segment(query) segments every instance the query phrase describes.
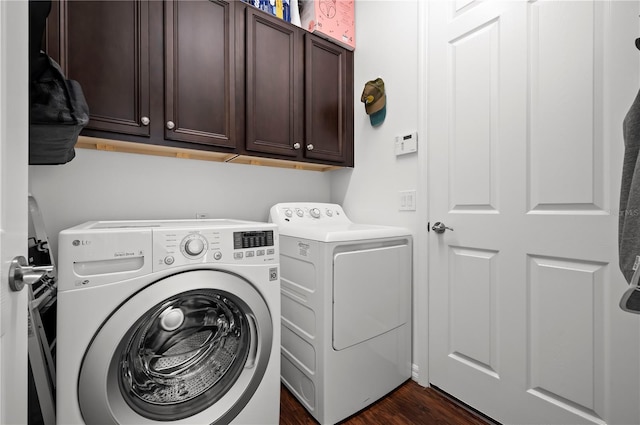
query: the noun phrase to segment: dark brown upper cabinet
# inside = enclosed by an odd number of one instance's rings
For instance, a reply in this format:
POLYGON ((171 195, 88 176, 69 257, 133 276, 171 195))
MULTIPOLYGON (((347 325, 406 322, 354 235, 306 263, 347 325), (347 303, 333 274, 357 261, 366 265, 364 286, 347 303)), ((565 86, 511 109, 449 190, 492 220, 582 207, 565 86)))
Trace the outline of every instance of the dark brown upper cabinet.
POLYGON ((67 77, 80 83, 90 109, 90 119, 87 129, 149 137, 150 133, 149 121, 151 116, 150 89, 150 52, 149 1, 130 2, 126 1, 56 1, 48 20, 50 30, 47 46, 48 53, 60 64, 67 77))
POLYGON ((342 166, 353 166, 353 53, 237 0, 137 0, 125 1, 59 0, 54 2, 48 21, 47 53, 60 63, 67 77, 80 82, 90 110, 90 122, 81 135, 164 146, 342 166))
POLYGON ((342 163, 347 166, 353 166, 353 56, 352 52, 311 34, 305 34, 305 124, 306 122, 304 153, 306 158, 319 160, 323 162, 342 163))
POLYGON ((187 1, 183 0, 151 1, 68 1, 54 2, 55 11, 49 18, 51 55, 59 61, 68 78, 76 80, 80 83, 90 108, 90 122, 82 134, 92 136, 188 148, 236 148, 235 44, 234 39, 233 1, 187 1))
POLYGON ((252 7, 246 7, 246 150, 295 157, 299 156, 298 150, 303 142, 303 53, 303 47, 298 28, 292 25, 283 25, 282 21, 252 7))
POLYGON ((217 1, 195 1, 172 0, 164 2, 165 90, 165 124, 164 138, 170 140, 233 148, 236 144, 235 103, 235 59, 233 2, 217 1))
POLYGON ((245 16, 246 74, 246 150, 255 153, 265 153, 298 160, 353 166, 353 56, 352 52, 251 7, 247 7, 245 16))

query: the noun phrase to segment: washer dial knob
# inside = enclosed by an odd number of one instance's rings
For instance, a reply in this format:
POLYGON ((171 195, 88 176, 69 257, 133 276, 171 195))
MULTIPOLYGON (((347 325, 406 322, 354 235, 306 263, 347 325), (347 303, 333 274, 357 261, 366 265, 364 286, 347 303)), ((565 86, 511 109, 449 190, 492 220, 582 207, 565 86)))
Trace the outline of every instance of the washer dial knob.
POLYGON ((304 213, 304 211, 302 209, 298 208, 296 208, 296 213, 298 217, 303 217, 304 213))
POLYGON ((195 256, 199 254, 203 251, 204 247, 204 244, 202 240, 198 239, 194 239, 187 241, 185 244, 185 251, 190 255, 195 256))
POLYGON ((202 236, 198 234, 192 234, 183 239, 181 245, 181 249, 184 255, 190 258, 197 258, 201 257, 204 253, 206 249, 207 244, 206 239, 202 236))
POLYGON ((321 213, 319 209, 317 208, 312 208, 310 211, 310 215, 314 218, 320 218, 321 213))

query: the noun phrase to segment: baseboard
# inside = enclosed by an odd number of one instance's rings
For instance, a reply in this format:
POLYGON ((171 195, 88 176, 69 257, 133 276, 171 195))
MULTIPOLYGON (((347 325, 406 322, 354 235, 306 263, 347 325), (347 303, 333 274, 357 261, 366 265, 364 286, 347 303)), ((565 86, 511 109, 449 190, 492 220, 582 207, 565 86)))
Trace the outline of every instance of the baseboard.
POLYGON ((412 364, 412 368, 411 377, 414 381, 418 382, 419 376, 419 369, 418 365, 414 364, 412 364))

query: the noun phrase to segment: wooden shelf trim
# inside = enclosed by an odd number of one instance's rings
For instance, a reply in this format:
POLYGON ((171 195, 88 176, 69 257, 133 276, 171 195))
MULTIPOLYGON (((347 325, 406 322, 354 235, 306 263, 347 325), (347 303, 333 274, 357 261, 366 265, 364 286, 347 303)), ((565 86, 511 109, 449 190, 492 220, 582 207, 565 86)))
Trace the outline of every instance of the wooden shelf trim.
POLYGON ((294 169, 321 172, 339 169, 343 167, 321 164, 307 163, 241 155, 230 153, 212 152, 145 144, 107 139, 80 136, 74 148, 76 148, 149 155, 221 162, 294 169))

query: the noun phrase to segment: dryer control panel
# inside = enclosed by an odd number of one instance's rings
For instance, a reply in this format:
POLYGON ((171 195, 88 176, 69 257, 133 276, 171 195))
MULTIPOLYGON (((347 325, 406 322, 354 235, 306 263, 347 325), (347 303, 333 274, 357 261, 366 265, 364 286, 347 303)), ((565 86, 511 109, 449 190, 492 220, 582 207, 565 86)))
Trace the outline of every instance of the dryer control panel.
POLYGON ((270 221, 279 225, 296 224, 322 225, 351 224, 351 220, 347 217, 340 205, 327 203, 281 203, 273 206, 270 211, 270 221))

